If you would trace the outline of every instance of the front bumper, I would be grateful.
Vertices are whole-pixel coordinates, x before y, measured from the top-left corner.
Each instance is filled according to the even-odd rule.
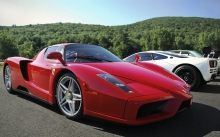
[[[176,92],[171,91],[169,92],[165,92],[161,94],[157,94],[145,96],[135,97],[128,100],[124,111],[124,115],[123,118],[115,117],[103,114],[93,112],[86,110],[83,111],[88,115],[115,122],[130,125],[141,125],[150,123],[162,120],[169,118],[173,116],[178,112],[182,110],[191,106],[192,102],[192,95],[189,93],[185,93],[178,89],[181,89],[179,88],[177,89],[180,91]]]
[[[124,119],[126,119],[126,123],[124,124],[138,125],[145,124],[158,121],[169,118],[175,115],[177,112],[190,107],[192,103],[192,96],[191,94],[179,93],[175,93],[175,92],[171,94],[167,93],[162,93],[164,94],[146,96],[138,97],[133,98],[128,101],[125,110]]]

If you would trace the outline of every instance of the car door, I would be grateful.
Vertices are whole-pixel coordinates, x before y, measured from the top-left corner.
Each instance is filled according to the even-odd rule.
[[[156,64],[169,70],[172,71],[172,70],[174,66],[171,62],[173,58],[174,57],[171,57],[163,55],[156,53],[152,53],[153,60],[152,63]]]
[[[44,55],[40,61],[35,61],[31,63],[32,73],[31,72],[32,78],[32,83],[37,87],[41,89],[45,92],[49,91],[49,83],[51,71],[51,67],[54,62],[54,60],[51,60],[46,58],[47,54],[53,51],[56,51],[58,47],[59,46],[52,46],[47,48]]]

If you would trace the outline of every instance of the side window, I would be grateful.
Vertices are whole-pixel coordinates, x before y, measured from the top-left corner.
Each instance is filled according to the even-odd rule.
[[[181,54],[189,54],[189,52],[187,51],[182,51]]]
[[[48,53],[53,52],[51,51],[56,51],[58,47],[59,46],[51,46],[53,47],[48,47],[46,51],[45,50],[44,58],[46,58]]]
[[[62,53],[63,49],[63,46],[60,46],[55,50]]]
[[[152,60],[152,58],[151,53],[139,53],[140,58],[139,61],[147,61]]]
[[[194,56],[194,55],[187,51],[182,51],[181,54],[188,56]]]
[[[131,62],[135,61],[135,54],[125,59],[124,62]]]
[[[181,54],[188,55],[189,55],[189,52],[187,51],[182,51]]]
[[[63,46],[62,46],[60,46],[55,50],[61,53],[63,56],[64,48]]]
[[[154,53],[151,55],[153,55],[153,59],[156,60],[167,59],[169,57],[166,56]]]

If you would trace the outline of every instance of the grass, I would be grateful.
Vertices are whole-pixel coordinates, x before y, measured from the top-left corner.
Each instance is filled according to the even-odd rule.
[[[0,62],[0,68],[1,70],[3,66],[3,62]]]

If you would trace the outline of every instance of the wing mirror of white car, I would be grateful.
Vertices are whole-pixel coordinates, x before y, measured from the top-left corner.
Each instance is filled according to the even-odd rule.
[[[171,59],[173,59],[172,55],[170,58]]]

